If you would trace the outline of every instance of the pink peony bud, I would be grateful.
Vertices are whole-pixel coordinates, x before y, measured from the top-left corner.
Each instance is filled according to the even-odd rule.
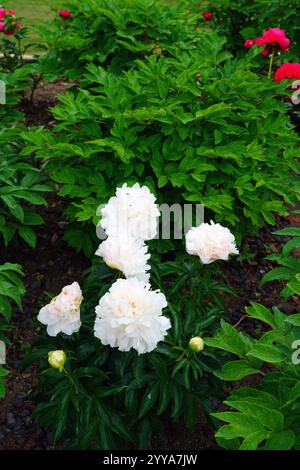
[[[71,15],[71,11],[69,10],[61,10],[60,9],[59,14],[62,18],[66,18],[65,19],[70,17]]]
[[[250,39],[247,39],[244,44],[245,49],[246,48],[250,48],[254,46],[255,44],[254,40]]]

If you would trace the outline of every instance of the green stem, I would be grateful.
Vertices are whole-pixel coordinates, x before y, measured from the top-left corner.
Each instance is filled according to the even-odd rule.
[[[271,77],[272,72],[272,68],[273,64],[274,56],[275,49],[273,47],[272,52],[270,58],[269,68],[268,75],[268,79],[272,78]]]

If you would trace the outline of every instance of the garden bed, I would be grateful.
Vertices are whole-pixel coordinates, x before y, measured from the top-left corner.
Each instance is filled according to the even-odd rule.
[[[39,47],[45,52],[28,63],[22,60],[30,38],[21,18],[12,10],[0,9],[0,93],[5,93],[6,105],[0,108],[0,232],[2,238],[0,272],[0,340],[7,342],[7,367],[0,366],[0,450],[71,449],[144,449],[195,450],[222,448],[240,450],[300,449],[300,397],[297,341],[300,333],[300,306],[299,113],[295,103],[299,90],[291,80],[300,79],[300,65],[297,61],[299,28],[293,20],[299,6],[291,0],[288,14],[277,3],[266,17],[260,1],[254,5],[212,1],[204,6],[197,1],[172,2],[172,9],[160,0],[151,1],[151,17],[145,1],[67,0],[65,7],[40,27]],[[195,209],[198,203],[205,207],[205,224],[192,218],[182,240],[171,234],[156,237],[158,227],[171,229],[181,225],[187,207]],[[174,210],[174,224],[163,209]],[[278,17],[285,29],[276,27]]]

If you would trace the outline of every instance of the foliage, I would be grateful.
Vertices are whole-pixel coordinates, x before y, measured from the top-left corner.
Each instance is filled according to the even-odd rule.
[[[185,53],[179,46],[176,57],[152,56],[135,62],[135,68],[118,76],[95,65],[88,66],[79,90],[60,96],[60,104],[52,110],[57,123],[52,130],[34,128],[22,135],[28,143],[22,155],[33,154],[46,162],[46,168],[53,180],[61,185],[60,195],[69,199],[71,203],[66,214],[72,222],[96,222],[96,208],[110,196],[114,188],[124,182],[140,181],[158,195],[159,203],[202,203],[215,220],[234,227],[235,234],[241,236],[246,233],[254,232],[266,222],[275,223],[274,213],[286,214],[285,202],[292,204],[299,198],[299,186],[293,172],[299,172],[296,157],[300,154],[296,144],[298,140],[286,113],[288,104],[279,99],[286,85],[278,85],[256,75],[251,69],[251,52],[245,60],[232,60],[223,49],[224,40],[210,32],[201,32],[195,49]],[[78,230],[78,236],[73,237],[73,243],[78,245],[81,237]],[[198,72],[202,78],[194,78]]]
[[[299,45],[300,35],[300,31],[299,24],[297,20],[300,12],[299,2],[296,0],[286,2],[286,0],[278,0],[271,2],[267,0],[257,0],[254,2],[243,0],[237,2],[229,0],[210,0],[208,5],[204,8],[209,9],[215,17],[214,27],[216,23],[224,35],[228,38],[228,42],[231,48],[236,51],[243,47],[244,39],[260,37],[263,31],[271,27],[278,27],[285,30],[292,42],[291,47],[291,56],[298,59],[300,51]]]
[[[171,8],[162,1],[154,0],[87,0],[83,2],[76,0],[69,0],[65,2],[66,8],[71,11],[71,17],[66,19],[57,16],[54,20],[38,28],[42,44],[49,49],[48,55],[42,58],[40,63],[46,77],[52,79],[63,75],[71,79],[80,77],[84,71],[87,64],[92,63],[103,66],[119,73],[131,67],[135,59],[154,54],[160,54],[172,55],[176,49],[176,44],[181,44],[183,49],[187,49],[193,45],[195,29],[198,23],[194,14],[189,15],[183,2],[179,2]]]
[[[46,205],[46,201],[42,195],[52,190],[52,187],[44,182],[39,170],[29,162],[21,161],[16,151],[18,147],[16,140],[16,129],[3,131],[0,135],[0,141],[1,145],[0,156],[0,198],[1,202],[0,207],[0,231],[6,247],[17,233],[30,246],[34,247],[36,242],[36,236],[32,227],[43,223],[42,217],[33,210],[32,206]]]
[[[22,268],[20,265],[9,263],[0,265],[0,340],[8,344],[8,340],[6,334],[10,329],[9,323],[12,315],[12,302],[16,303],[21,310],[22,308],[21,300],[25,292],[25,288],[21,280],[23,273]],[[5,397],[5,389],[4,378],[9,372],[0,365],[0,398]]]
[[[35,167],[30,159],[25,159],[19,155],[24,144],[20,134],[25,128],[23,124],[24,116],[16,106],[22,100],[22,93],[28,84],[29,76],[29,68],[25,66],[9,73],[0,73],[0,80],[5,83],[6,93],[6,104],[0,106],[0,116],[3,126],[0,130],[0,232],[6,247],[17,234],[31,246],[35,247],[36,237],[32,227],[43,223],[42,217],[34,211],[33,206],[46,205],[45,194],[52,190],[52,186],[45,183],[45,178],[39,169]]]
[[[212,374],[213,369],[220,366],[222,359],[204,349],[200,354],[192,353],[187,346],[192,336],[214,331],[216,322],[223,310],[220,292],[231,292],[224,283],[214,280],[209,270],[204,274],[199,263],[188,262],[187,257],[179,261],[166,263],[162,266],[154,262],[152,285],[163,289],[168,298],[169,305],[166,313],[171,319],[172,329],[165,342],[159,344],[156,350],[148,354],[138,355],[135,351],[123,352],[102,345],[92,334],[95,315],[94,308],[98,299],[104,295],[111,283],[111,271],[101,263],[91,269],[84,292],[85,299],[81,313],[83,324],[79,333],[70,337],[60,335],[55,338],[40,337],[32,353],[25,358],[24,366],[38,359],[41,365],[38,404],[36,411],[39,425],[52,428],[54,440],[63,439],[66,445],[76,448],[95,448],[106,449],[130,447],[148,448],[152,433],[161,434],[165,415],[175,420],[183,419],[187,426],[193,427],[199,406],[207,416],[213,409],[212,399],[221,399],[219,381]],[[46,359],[49,350],[65,350],[68,360],[65,372],[61,374],[47,367]]]
[[[227,423],[218,430],[216,436],[219,444],[225,448],[245,450],[280,450],[299,449],[299,432],[300,420],[299,407],[300,403],[299,370],[299,338],[300,314],[286,316],[275,306],[272,312],[260,304],[252,303],[252,307],[247,307],[246,311],[249,317],[261,321],[270,329],[262,334],[260,338],[255,339],[222,321],[221,328],[214,338],[205,339],[206,344],[212,347],[226,351],[238,357],[227,363],[214,373],[219,378],[226,381],[235,381],[251,375],[257,375],[262,379],[257,387],[242,387],[234,390],[224,402],[231,410],[213,413],[213,416]]]
[[[264,275],[262,282],[264,283],[277,280],[286,281],[287,285],[282,289],[281,294],[284,298],[288,298],[295,293],[299,295],[299,287],[297,291],[297,278],[299,278],[300,268],[300,262],[299,257],[293,256],[293,251],[298,248],[300,248],[300,227],[290,227],[274,232],[275,235],[286,236],[292,237],[284,245],[281,253],[277,254],[272,254],[266,257],[266,259],[276,262],[279,266],[274,268]]]

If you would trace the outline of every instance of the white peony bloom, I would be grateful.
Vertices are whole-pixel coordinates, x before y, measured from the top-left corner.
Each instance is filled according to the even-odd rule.
[[[171,326],[169,319],[162,315],[162,309],[168,305],[164,294],[159,291],[150,291],[151,286],[135,278],[129,279],[119,279],[113,284],[108,292],[100,299],[99,304],[96,308],[97,315],[94,328],[95,336],[99,338],[104,345],[109,345],[112,347],[117,347],[121,351],[128,351],[132,348],[136,350],[140,354],[150,352],[156,348],[158,342],[162,340],[165,336],[167,331]]]
[[[52,299],[50,303],[41,309],[37,318],[42,324],[47,325],[47,332],[49,336],[57,336],[58,333],[62,332],[68,335],[72,335],[74,332],[78,332],[81,326],[80,315],[80,305],[83,299],[82,292],[78,283],[76,282],[64,287],[59,295]]]
[[[135,277],[146,282],[149,282],[149,274],[146,272],[151,268],[147,263],[150,257],[147,251],[147,246],[140,242],[132,238],[118,237],[109,237],[101,243],[95,255],[102,256],[106,264],[113,269],[117,269],[125,274],[126,278]]]
[[[238,254],[239,252],[236,246],[234,237],[228,228],[222,226],[211,221],[211,224],[203,223],[197,227],[193,227],[186,233],[186,249],[189,254],[199,256],[203,264],[209,264],[218,259],[227,260],[230,254]]]
[[[157,230],[157,220],[160,214],[157,204],[155,203],[156,199],[146,186],[141,187],[138,183],[129,188],[126,183],[121,188],[117,188],[116,196],[112,197],[101,211],[102,219],[100,224],[108,236],[118,237],[120,234],[125,232],[126,237],[132,237],[143,241],[152,239],[156,236]]]

